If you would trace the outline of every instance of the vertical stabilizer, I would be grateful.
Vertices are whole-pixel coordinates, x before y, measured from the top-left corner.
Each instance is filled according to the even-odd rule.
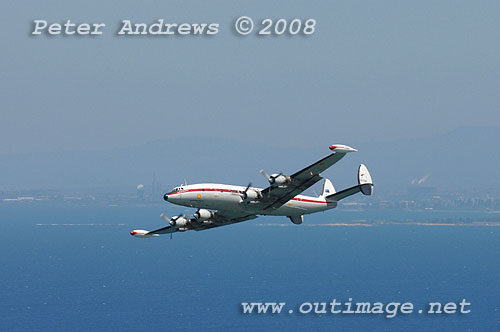
[[[323,188],[321,196],[324,197],[337,193],[332,183],[329,179],[325,179],[324,181]]]
[[[361,164],[358,169],[358,183],[360,187],[360,191],[365,195],[371,195],[373,192],[373,181],[370,174],[368,170],[364,164]]]

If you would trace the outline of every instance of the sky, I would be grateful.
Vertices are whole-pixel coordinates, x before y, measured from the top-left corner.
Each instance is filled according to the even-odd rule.
[[[92,150],[135,145],[155,140],[193,136],[223,138],[286,147],[317,145],[321,142],[347,144],[351,141],[394,140],[440,135],[461,126],[500,125],[500,60],[500,3],[496,1],[299,1],[275,3],[264,1],[133,1],[108,2],[88,0],[84,1],[4,1],[0,3],[0,37],[3,44],[0,59],[0,154],[51,151]],[[212,37],[190,36],[148,37],[120,36],[116,34],[121,20],[128,19],[138,23],[153,23],[160,18],[173,23],[220,23],[220,33]],[[315,34],[308,36],[239,36],[234,31],[234,21],[241,15],[251,16],[256,23],[265,18],[314,18],[317,22]],[[31,36],[35,18],[62,23],[71,18],[72,22],[105,23],[104,35],[93,38],[84,36]]]

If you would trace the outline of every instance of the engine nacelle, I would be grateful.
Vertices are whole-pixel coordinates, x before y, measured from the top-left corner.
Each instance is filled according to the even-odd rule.
[[[199,209],[194,213],[194,217],[195,217],[197,221],[204,221],[209,219],[213,217],[214,213],[215,212],[204,209]]]
[[[189,222],[189,220],[181,216],[182,217],[175,218],[177,219],[172,218],[170,223],[172,227],[173,226],[182,227],[187,225]]]
[[[257,199],[262,197],[262,195],[259,190],[251,189],[247,188],[241,195],[241,202],[249,202]]]
[[[254,200],[260,197],[261,196],[260,192],[257,191],[252,189],[250,189],[246,191],[246,195],[245,200]]]
[[[280,174],[272,174],[269,183],[274,186],[279,186],[284,185],[291,182],[291,178],[287,176]]]

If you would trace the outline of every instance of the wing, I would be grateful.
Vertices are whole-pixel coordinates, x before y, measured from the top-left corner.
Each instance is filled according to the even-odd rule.
[[[184,227],[188,228],[186,229],[199,231],[240,222],[257,218],[257,216],[255,215],[242,212],[241,213],[229,211],[216,211],[212,217],[206,222],[199,222],[195,219],[190,219],[190,223]],[[167,234],[172,233],[178,231],[179,228],[174,226],[168,226],[156,230],[150,231],[144,234],[146,236],[152,236],[156,234]]]
[[[322,179],[320,173],[327,169],[340,160],[346,155],[346,153],[355,151],[357,150],[344,145],[333,145],[329,148],[334,152],[328,156],[297,172],[290,176],[290,182],[285,185],[277,187],[271,185],[262,191],[262,201],[264,210],[277,209],[291,199],[307,189]]]
[[[194,230],[198,231],[227,225],[257,218],[256,215],[243,212],[225,211],[216,211],[211,219],[209,223],[197,223],[195,220],[192,224]]]
[[[176,231],[177,231],[177,229],[176,227],[168,226],[167,227],[161,228],[153,231],[149,231],[146,235],[163,234],[167,234],[172,233]]]

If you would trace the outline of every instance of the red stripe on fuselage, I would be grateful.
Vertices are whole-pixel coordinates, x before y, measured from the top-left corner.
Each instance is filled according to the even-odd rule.
[[[209,192],[215,192],[213,191],[220,192],[227,192],[232,193],[230,192],[238,193],[242,193],[242,191],[225,189],[207,188],[199,188],[195,189],[181,190],[170,194],[168,195],[172,195],[182,193],[194,192],[198,191]]]
[[[220,192],[237,193],[241,193],[244,191],[226,189],[208,188],[197,188],[195,189],[191,189],[178,191],[174,193],[170,193],[169,196],[172,195],[183,193],[196,192]],[[321,203],[326,204],[326,202],[324,201],[320,201],[308,199],[298,198],[295,197],[290,200],[305,202],[316,203]]]
[[[324,201],[317,201],[308,199],[296,198],[292,198],[291,200],[306,202],[315,203],[321,203],[326,204],[326,202]]]

